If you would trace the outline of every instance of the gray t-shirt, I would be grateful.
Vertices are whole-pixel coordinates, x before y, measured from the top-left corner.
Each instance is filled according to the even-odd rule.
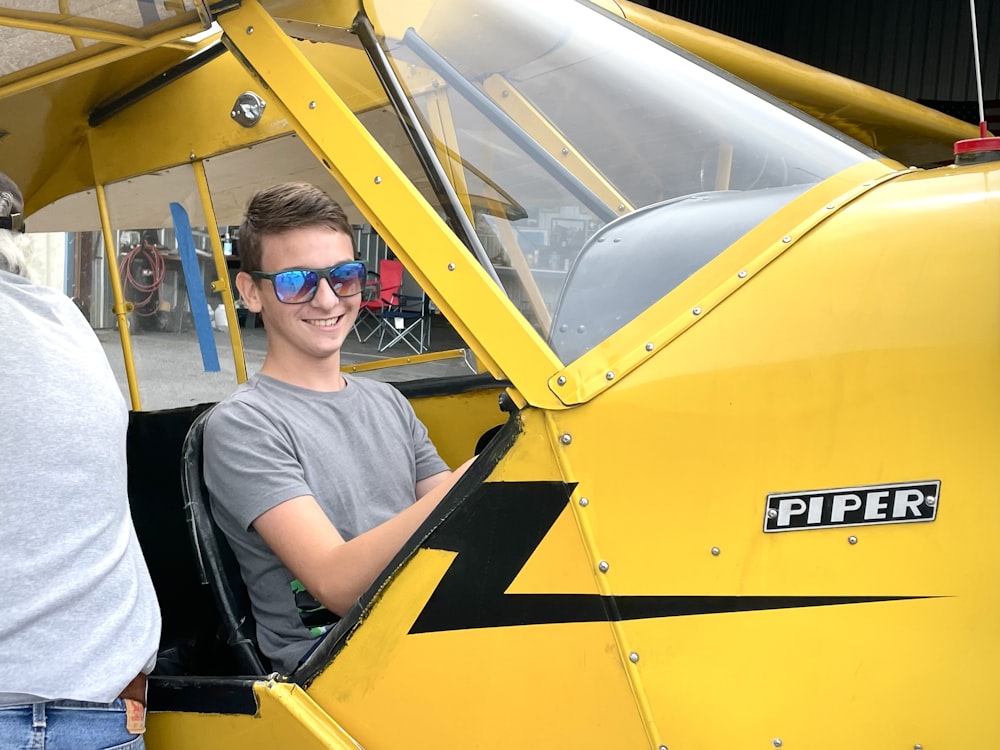
[[[72,301],[56,290],[33,285],[22,278],[0,270],[0,590],[0,705],[58,699],[110,703],[139,672],[153,669],[159,637],[160,615],[156,597],[131,519],[127,491],[126,440],[129,412],[98,339]]]
[[[318,637],[337,619],[314,600],[251,527],[260,514],[290,499],[308,494],[314,497],[346,542],[389,519],[414,502],[416,482],[448,469],[406,399],[391,385],[359,377],[344,376],[348,387],[336,392],[316,392],[257,374],[215,407],[206,425],[204,441],[204,475],[216,519],[232,546],[250,593],[260,647],[279,671],[290,674]]]

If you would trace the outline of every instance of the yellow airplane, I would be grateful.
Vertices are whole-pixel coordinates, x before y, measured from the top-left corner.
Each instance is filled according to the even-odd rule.
[[[23,187],[31,231],[101,231],[107,248],[124,229],[171,226],[171,203],[182,207],[196,228],[235,225],[255,189],[285,179],[306,179],[328,190],[377,231],[476,356],[479,374],[402,387],[450,465],[479,453],[471,470],[366,593],[293,674],[272,674],[257,651],[245,590],[200,503],[199,417],[208,405],[144,411],[118,266],[107,263],[131,394],[130,495],[165,617],[161,668],[151,681],[148,748],[832,748],[990,747],[1000,743],[995,711],[1000,555],[988,540],[1000,522],[1000,143],[972,125],[633,5],[569,0],[184,0],[156,3],[105,0],[91,12],[45,11],[25,2],[0,10],[0,167]],[[229,283],[215,282],[228,316],[237,380],[247,376]],[[209,232],[216,277],[226,279],[226,258],[218,233]]]

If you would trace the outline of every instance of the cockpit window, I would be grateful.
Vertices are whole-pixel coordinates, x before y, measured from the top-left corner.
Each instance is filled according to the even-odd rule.
[[[365,3],[391,63],[508,296],[566,363],[621,327],[738,238],[805,189],[854,164],[879,156],[874,152],[681,51],[635,30],[588,4],[569,0],[444,0],[413,5],[382,0]],[[604,297],[630,300],[613,319],[598,323],[587,313],[597,283]],[[643,275],[643,293],[635,294],[635,275]],[[615,243],[610,228],[629,236]]]

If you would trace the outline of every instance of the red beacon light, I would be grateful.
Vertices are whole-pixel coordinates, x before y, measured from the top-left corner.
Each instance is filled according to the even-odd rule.
[[[987,127],[983,98],[981,68],[979,55],[978,32],[975,0],[969,0],[973,49],[973,59],[979,108],[979,124],[980,136],[976,138],[957,141],[954,146],[954,164],[959,165],[969,165],[1000,161],[1000,138],[990,136]]]
[[[980,137],[976,138],[957,141],[954,146],[955,165],[968,165],[996,161],[1000,161],[1000,137],[990,137],[985,122],[980,122]]]

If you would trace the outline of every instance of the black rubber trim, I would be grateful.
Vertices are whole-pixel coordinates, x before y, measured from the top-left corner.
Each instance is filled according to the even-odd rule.
[[[230,678],[180,677],[159,677],[154,675],[148,679],[147,707],[149,711],[224,714],[257,715],[259,706],[252,687],[264,678],[235,677]]]
[[[465,393],[493,388],[507,388],[511,386],[510,380],[498,380],[488,373],[472,374],[430,378],[389,383],[407,398],[418,398]]]
[[[217,42],[121,96],[104,104],[98,106],[89,114],[88,125],[95,128],[116,114],[155,92],[208,63],[226,52],[227,48],[221,42]]]

